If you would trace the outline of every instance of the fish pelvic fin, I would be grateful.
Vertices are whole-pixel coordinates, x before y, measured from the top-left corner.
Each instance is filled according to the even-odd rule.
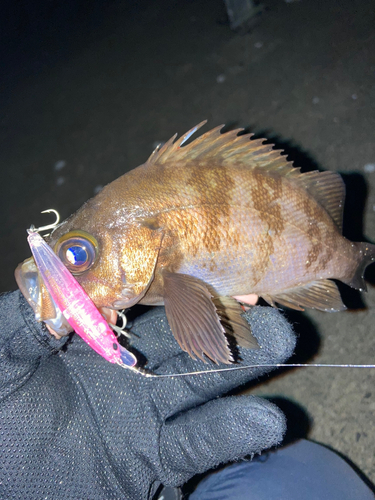
[[[359,263],[355,271],[354,275],[348,279],[340,278],[341,281],[354,288],[360,291],[366,291],[367,287],[364,278],[364,274],[367,267],[369,265],[375,261],[375,245],[365,242],[356,242],[352,244],[357,247],[358,253],[358,259]]]
[[[259,349],[259,344],[252,334],[250,326],[243,316],[243,311],[239,303],[231,297],[225,296],[214,296],[212,300],[217,310],[218,315],[223,326],[227,334],[233,336],[237,342],[239,346],[251,349]]]
[[[163,293],[166,315],[173,334],[182,349],[194,359],[198,358],[205,362],[207,361],[206,356],[216,363],[222,362],[228,364],[234,361],[229,347],[224,328],[221,323],[210,292],[204,282],[190,275],[175,273],[163,270],[162,274],[164,285]]]
[[[286,306],[290,308],[303,311],[306,308],[316,309],[328,312],[338,312],[346,309],[346,307],[343,303],[337,286],[334,282],[328,279],[318,280],[305,285],[284,291],[280,293],[269,295],[262,295],[262,298],[272,305],[276,303]]]

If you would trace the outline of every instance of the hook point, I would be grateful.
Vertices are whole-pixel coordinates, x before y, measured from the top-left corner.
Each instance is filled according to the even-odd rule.
[[[53,229],[57,226],[60,220],[60,216],[58,212],[54,209],[48,209],[41,212],[42,213],[54,213],[56,217],[56,219],[54,223],[44,226],[37,228],[36,229],[34,225],[31,225],[29,229],[27,230],[29,234],[32,232],[38,232]]]

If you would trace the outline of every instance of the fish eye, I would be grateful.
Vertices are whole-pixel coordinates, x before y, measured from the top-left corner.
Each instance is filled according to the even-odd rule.
[[[55,245],[55,252],[67,268],[75,275],[81,274],[91,268],[96,261],[98,253],[98,245],[96,239],[88,233],[76,230],[68,233],[60,238]]]

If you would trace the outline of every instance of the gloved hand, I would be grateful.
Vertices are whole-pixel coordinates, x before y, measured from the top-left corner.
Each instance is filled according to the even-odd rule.
[[[0,430],[2,434],[2,460],[0,466],[0,498],[27,498],[31,500],[46,498],[69,500],[86,497],[91,500],[118,499],[142,500],[151,498],[159,484],[180,486],[190,478],[222,463],[256,453],[281,441],[285,428],[284,416],[274,405],[257,397],[247,396],[216,398],[270,370],[262,367],[245,370],[166,379],[149,378],[109,363],[95,352],[76,335],[70,340],[53,338],[42,324],[35,322],[34,313],[22,296],[16,292],[0,297]],[[217,367],[213,364],[193,360],[181,350],[170,331],[164,310],[161,306],[136,319],[131,326],[134,347],[148,359],[147,369],[160,374],[188,372]],[[246,315],[261,348],[257,350],[241,350],[242,364],[283,362],[293,353],[295,338],[290,326],[277,310],[266,307],[254,307]]]
[[[147,379],[130,372],[121,373],[124,379],[124,401],[122,410],[126,415],[117,417],[117,423],[123,419],[125,426],[118,434],[118,448],[125,450],[122,460],[128,464],[123,472],[122,481],[130,499],[150,498],[160,483],[172,486],[180,486],[193,476],[223,463],[257,453],[280,442],[285,430],[284,417],[278,408],[266,400],[257,397],[247,396],[216,398],[236,387],[263,374],[271,369],[257,368],[248,370],[190,376],[172,379]],[[159,374],[180,373],[212,368],[217,365],[195,361],[181,351],[170,331],[163,308],[158,308],[134,321],[131,331],[140,337],[133,345],[148,358],[148,369]],[[241,350],[242,364],[283,362],[292,354],[295,344],[295,337],[289,324],[277,310],[266,307],[255,307],[245,314],[261,347],[257,350]],[[108,421],[102,423],[106,428],[106,433],[113,432],[113,424]]]

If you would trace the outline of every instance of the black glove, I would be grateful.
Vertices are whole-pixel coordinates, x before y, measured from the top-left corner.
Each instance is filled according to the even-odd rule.
[[[0,432],[2,436],[2,458],[0,466],[0,497],[36,499],[45,498],[72,500],[87,498],[91,500],[118,499],[142,500],[151,498],[159,484],[180,486],[193,476],[225,462],[256,453],[280,442],[285,430],[285,420],[279,409],[267,401],[253,396],[217,397],[269,370],[262,368],[167,379],[148,378],[106,362],[75,334],[72,341],[52,339],[45,327],[35,322],[32,311],[21,295],[15,293],[0,297],[0,364]],[[147,368],[159,374],[187,372],[217,367],[211,363],[206,364],[193,360],[181,350],[170,331],[163,308],[156,308],[132,322],[131,331],[135,333],[134,347],[148,359]],[[243,364],[284,362],[293,352],[295,339],[290,326],[277,310],[266,307],[254,307],[246,316],[261,347],[257,350],[240,350]]]
[[[131,499],[150,498],[160,483],[172,486],[180,486],[193,476],[206,471],[220,464],[254,454],[279,443],[285,431],[285,419],[279,409],[266,400],[251,396],[216,398],[236,387],[265,373],[271,369],[258,368],[249,370],[199,375],[172,379],[145,379],[133,373],[122,374],[127,380],[124,392],[124,410],[127,406],[127,428],[119,437],[119,447],[125,449],[127,466],[123,479],[124,487]],[[217,366],[195,361],[181,351],[170,331],[163,308],[159,308],[137,319],[131,327],[131,331],[140,337],[133,344],[135,348],[143,353],[148,360],[148,369],[159,374],[182,373],[212,368]],[[282,363],[291,355],[295,345],[295,337],[289,324],[277,310],[266,307],[254,307],[246,316],[260,345],[260,350],[241,350],[242,364],[269,363]]]

